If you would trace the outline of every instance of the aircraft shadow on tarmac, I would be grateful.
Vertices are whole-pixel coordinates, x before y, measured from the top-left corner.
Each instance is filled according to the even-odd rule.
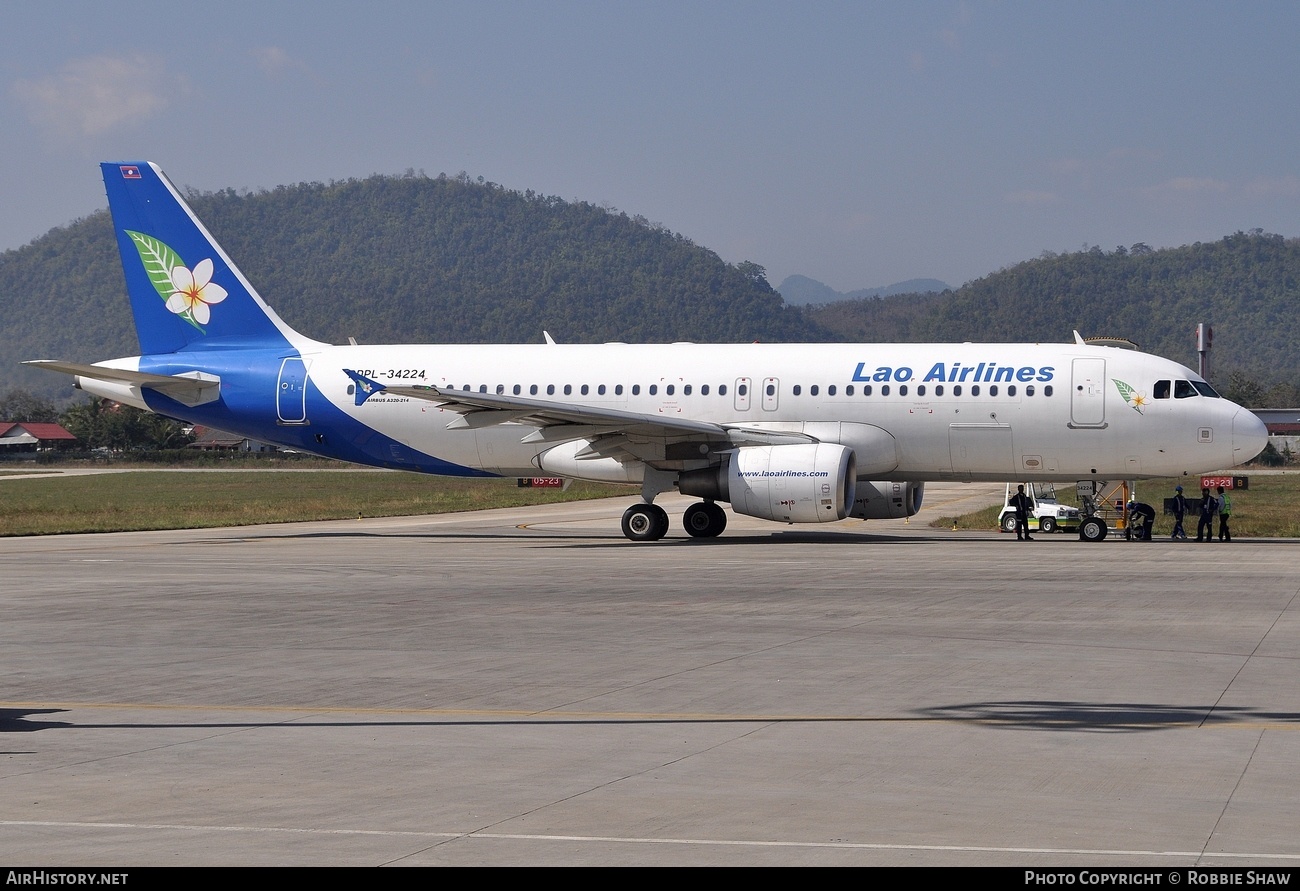
[[[1126,733],[1194,727],[1267,723],[1282,724],[1300,723],[1300,713],[1237,707],[1209,706],[1182,706],[1146,703],[1096,703],[1043,700],[1022,700],[1018,701],[995,701],[936,707],[922,710],[922,714],[940,720],[1025,730],[1115,733]]]
[[[597,537],[584,533],[554,533],[520,530],[491,533],[444,532],[377,532],[355,531],[257,534],[257,540],[374,539],[462,540],[493,540],[512,539],[534,542],[540,545],[577,548],[588,548],[705,547],[718,547],[760,544],[835,544],[860,546],[867,543],[926,544],[941,540],[940,536],[904,536],[842,532],[782,531],[710,538],[665,538],[652,544],[632,545],[620,536]]]
[[[693,724],[780,724],[893,723],[921,720],[1033,731],[1127,733],[1220,726],[1300,723],[1300,713],[1238,707],[1165,705],[1145,703],[1095,703],[1043,700],[978,702],[921,709],[908,716],[861,716],[721,715],[678,717],[664,715],[640,717],[585,715],[526,716],[506,718],[497,716],[438,718],[436,709],[429,711],[430,717],[421,720],[419,711],[412,711],[407,718],[387,720],[288,720],[197,722],[86,722],[27,720],[32,716],[61,713],[69,709],[0,709],[0,732],[30,732],[49,729],[256,729],[307,730],[324,728],[421,727],[543,725],[590,725],[595,726]],[[177,707],[182,709],[202,711],[202,707]]]
[[[0,708],[0,733],[31,732],[48,729],[61,728],[68,728],[77,726],[69,722],[60,721],[30,720],[32,716],[56,714],[67,711],[61,708],[26,708],[22,709],[8,708]]]

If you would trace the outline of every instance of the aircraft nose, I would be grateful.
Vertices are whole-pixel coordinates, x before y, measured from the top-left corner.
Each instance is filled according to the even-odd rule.
[[[1268,431],[1262,420],[1248,409],[1239,409],[1234,416],[1232,426],[1233,464],[1242,464],[1254,458],[1263,450],[1268,440]]]

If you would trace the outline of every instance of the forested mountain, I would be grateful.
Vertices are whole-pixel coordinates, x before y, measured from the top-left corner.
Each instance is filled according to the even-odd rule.
[[[342,344],[350,335],[362,343],[443,342],[541,342],[543,328],[559,341],[731,342],[817,340],[821,334],[797,308],[787,308],[755,264],[726,265],[717,255],[639,217],[457,177],[408,175],[295,186],[242,196],[232,191],[188,196],[197,214],[268,302],[295,328],[318,339]],[[0,391],[15,385],[51,395],[67,390],[64,379],[18,366],[22,359],[55,358],[89,361],[138,353],[107,210],[0,255]]]
[[[949,291],[869,298],[808,307],[788,307],[755,263],[725,264],[717,255],[639,217],[457,177],[412,175],[286,187],[244,196],[230,191],[189,196],[195,210],[258,289],[289,323],[311,337],[336,342],[540,342],[544,328],[560,341],[738,342],[753,341],[1069,341],[1072,333],[1129,337],[1144,349],[1196,367],[1192,330],[1198,321],[1215,327],[1212,379],[1222,387],[1233,374],[1260,387],[1300,387],[1300,369],[1293,359],[1300,336],[1300,241],[1255,231],[1175,249],[1124,248],[1041,255]],[[51,397],[71,394],[64,377],[25,369],[17,363],[30,357],[92,361],[138,353],[107,211],[50,232],[25,247],[0,254],[0,393],[17,386]]]
[[[944,295],[909,295],[809,308],[809,316],[823,328],[839,330],[845,339],[933,341],[1069,341],[1073,329],[1086,336],[1128,337],[1144,349],[1196,368],[1194,329],[1198,321],[1210,324],[1215,332],[1210,364],[1213,381],[1223,384],[1233,372],[1266,386],[1300,384],[1300,367],[1294,359],[1300,340],[1300,240],[1256,231],[1228,236],[1219,241],[1156,251],[1140,244],[1107,252],[1097,248],[1068,254],[1047,254],[991,274]]]
[[[949,290],[950,286],[938,279],[913,279],[885,286],[859,289],[849,292],[839,292],[821,282],[803,275],[790,275],[776,289],[788,304],[801,306],[808,305],[821,305],[849,300],[857,300],[906,294],[940,292]]]

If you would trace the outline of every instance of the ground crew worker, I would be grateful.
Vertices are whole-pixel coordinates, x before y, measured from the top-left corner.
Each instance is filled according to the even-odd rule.
[[[1022,484],[1017,486],[1017,493],[1010,498],[1010,506],[1014,509],[1015,523],[1015,528],[1017,540],[1032,541],[1029,535],[1028,519],[1032,504],[1032,499],[1025,492],[1025,488]]]
[[[1187,505],[1187,501],[1183,493],[1183,487],[1179,484],[1175,489],[1175,495],[1173,499],[1174,528],[1170,540],[1188,540],[1183,526]]]
[[[1204,541],[1208,542],[1213,541],[1213,520],[1218,511],[1218,501],[1210,492],[1209,488],[1203,488],[1199,506],[1198,533],[1197,542]]]
[[[1229,495],[1225,491],[1223,486],[1217,487],[1217,492],[1219,503],[1219,531],[1218,536],[1220,541],[1227,542],[1231,540],[1229,525],[1229,518],[1231,511],[1231,503]]]
[[[1152,529],[1156,514],[1155,510],[1151,505],[1144,503],[1130,502],[1128,506],[1131,527],[1133,531],[1133,539],[1140,541],[1152,541]]]

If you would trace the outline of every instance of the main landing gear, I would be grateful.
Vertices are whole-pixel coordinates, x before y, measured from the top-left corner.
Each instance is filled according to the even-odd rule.
[[[656,505],[642,502],[629,507],[623,515],[621,524],[624,535],[631,541],[653,541],[663,538],[669,527],[669,520],[665,511]],[[700,538],[717,537],[725,528],[727,520],[725,510],[713,502],[704,501],[692,505],[684,512],[683,525],[689,536]]]
[[[623,515],[621,524],[624,535],[631,541],[653,541],[662,538],[669,528],[669,521],[666,512],[656,505],[649,503],[638,503],[628,508]]]

